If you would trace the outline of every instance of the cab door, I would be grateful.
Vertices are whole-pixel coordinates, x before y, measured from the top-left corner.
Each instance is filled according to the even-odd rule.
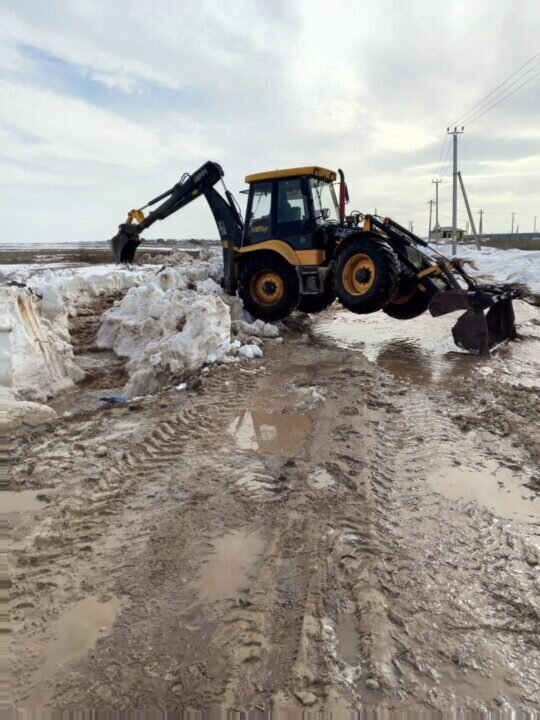
[[[285,241],[296,250],[310,249],[312,243],[313,221],[309,199],[307,178],[284,178],[276,181],[275,194],[275,238]]]
[[[272,180],[253,183],[250,189],[245,230],[245,238],[246,244],[255,244],[273,238],[272,228],[274,223],[273,217],[274,213],[275,202],[273,202],[274,188],[274,184]]]

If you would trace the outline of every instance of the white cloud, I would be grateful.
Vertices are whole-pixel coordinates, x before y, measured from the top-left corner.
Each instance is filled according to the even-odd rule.
[[[139,84],[136,78],[121,74],[111,74],[100,72],[93,72],[91,75],[91,79],[104,85],[112,89],[118,89],[128,94],[132,94],[136,92],[142,92],[139,88]]]
[[[354,205],[424,224],[445,126],[494,87],[538,49],[531,27],[540,21],[540,5],[529,4],[516,13],[513,0],[456,0],[451,4],[360,0],[356,2],[312,0],[259,2],[233,0],[229,2],[172,0],[51,0],[46,4],[20,0],[0,9],[0,150],[3,160],[2,217],[10,219],[7,238],[33,239],[39,226],[41,235],[71,233],[73,224],[90,205],[93,210],[78,227],[84,240],[111,234],[125,210],[152,197],[210,157],[223,163],[231,189],[241,189],[245,173],[270,167],[313,163],[346,169]],[[534,197],[540,197],[540,162],[538,145],[539,88],[532,83],[466,131],[459,141],[464,175],[477,203],[496,209],[511,194],[514,209],[524,215],[540,214]],[[211,217],[202,201],[156,229],[157,235],[216,236]],[[17,213],[13,202],[23,191],[36,214]],[[441,203],[450,203],[451,182],[441,185]],[[520,193],[525,176],[531,192]],[[511,30],[514,43],[503,42]]]

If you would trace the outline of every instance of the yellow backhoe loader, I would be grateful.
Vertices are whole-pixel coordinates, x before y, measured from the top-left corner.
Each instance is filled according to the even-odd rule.
[[[445,257],[422,239],[390,218],[356,212],[345,214],[348,192],[343,172],[312,166],[258,173],[246,176],[249,189],[245,224],[235,199],[224,184],[222,166],[209,160],[193,174],[185,173],[177,184],[142,207],[131,211],[111,242],[116,262],[132,262],[142,233],[156,221],[164,219],[200,196],[205,197],[214,216],[223,247],[224,267],[223,286],[229,294],[239,293],[247,310],[256,317],[268,321],[282,320],[296,309],[314,314],[326,308],[337,298],[345,308],[359,315],[381,310],[396,319],[412,319],[428,309],[434,317],[458,310],[465,311],[452,330],[457,346],[474,353],[487,354],[498,345],[516,336],[512,299],[520,296],[519,290],[507,285],[480,285],[466,272],[458,260]],[[143,211],[157,205],[146,217]],[[222,183],[223,195],[214,187]]]

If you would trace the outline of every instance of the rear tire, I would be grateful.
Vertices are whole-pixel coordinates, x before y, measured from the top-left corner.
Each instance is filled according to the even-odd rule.
[[[400,262],[400,273],[397,292],[393,299],[382,309],[386,314],[395,319],[406,320],[412,319],[419,316],[425,312],[428,308],[431,298],[428,293],[418,290],[418,280],[415,272],[407,266]],[[430,267],[424,263],[421,268]]]
[[[335,285],[337,294],[344,307],[355,313],[362,314],[372,313],[381,309],[393,298],[397,291],[400,271],[400,265],[397,255],[386,241],[372,236],[357,238],[349,242],[339,253],[337,260],[335,274]]]
[[[404,298],[400,303],[400,296],[395,297],[393,302],[388,303],[382,310],[389,316],[396,319],[405,320],[416,318],[425,312],[428,308],[431,298],[426,292],[421,292],[418,288],[414,288],[410,296],[401,296]]]
[[[278,256],[271,253],[256,252],[253,257],[246,261],[240,275],[239,294],[243,301],[245,309],[258,319],[271,322],[280,320],[291,314],[298,304],[299,298],[299,284],[297,275],[294,267]]]

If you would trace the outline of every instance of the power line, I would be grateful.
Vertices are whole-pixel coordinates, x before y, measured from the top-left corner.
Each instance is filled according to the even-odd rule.
[[[449,157],[452,146],[452,141],[449,141],[446,153],[440,172],[436,173],[438,175],[443,175],[443,176],[447,174],[449,169],[450,163]],[[448,134],[446,137],[449,138]]]
[[[540,76],[540,71],[534,75],[514,89],[513,91],[502,97],[499,101],[492,105],[487,108],[467,121],[467,125],[469,125],[493,109],[498,105],[507,99],[521,88],[539,76]]]
[[[444,149],[446,144],[448,140],[448,136],[446,135],[445,135],[442,142],[438,161],[437,162],[437,170],[435,174],[436,175],[440,175],[439,171],[441,166],[441,161],[443,154]]]
[[[438,159],[440,160],[435,173],[435,176],[440,176],[445,167],[447,163],[452,145],[452,142],[447,134],[445,134],[441,150],[446,152],[441,152],[441,157]]]
[[[505,85],[528,65],[540,57],[540,52],[536,52],[534,55],[489,93],[485,96],[450,125],[466,124],[462,121],[481,105],[483,105],[501,88]],[[511,85],[518,81],[521,78],[517,78]],[[535,68],[531,68],[524,74],[526,74]],[[506,88],[501,92],[504,92],[510,88]],[[492,102],[493,98],[488,102]]]

